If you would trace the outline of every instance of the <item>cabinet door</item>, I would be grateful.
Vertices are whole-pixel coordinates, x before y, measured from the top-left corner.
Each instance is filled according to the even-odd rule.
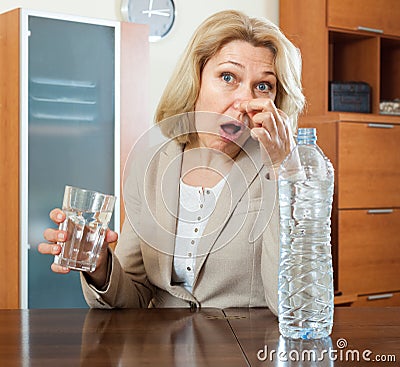
[[[400,223],[400,209],[378,213],[362,210],[339,210],[339,265],[338,269],[339,277],[339,290],[345,294],[368,294],[400,290],[399,266],[400,262],[400,238],[398,234],[398,230]]]
[[[43,241],[43,230],[47,227],[55,225],[49,220],[48,214],[51,209],[61,206],[65,184],[101,191],[105,193],[114,193],[115,129],[115,44],[114,27],[29,16],[29,58],[28,159],[28,241],[31,246],[28,257],[28,308],[81,307],[86,306],[81,290],[78,272],[72,272],[66,276],[58,275],[51,272],[52,257],[40,255],[37,250],[37,244]]]
[[[400,125],[339,122],[339,132],[338,195],[338,208],[387,208],[400,207],[400,192],[399,187],[400,157],[399,153],[400,131]]]
[[[328,18],[328,27],[341,28],[355,30],[359,30],[382,31],[384,34],[400,36],[400,8],[398,0],[382,0],[378,1],[374,0],[328,0]]]
[[[384,293],[373,294],[362,296],[357,297],[356,301],[351,305],[357,307],[400,307],[400,292],[388,292]]]

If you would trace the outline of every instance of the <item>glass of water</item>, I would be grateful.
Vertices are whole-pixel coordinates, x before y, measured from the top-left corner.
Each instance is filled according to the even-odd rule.
[[[67,232],[67,237],[65,242],[58,242],[62,248],[61,253],[55,257],[54,263],[76,270],[91,272],[95,270],[97,261],[113,211],[116,199],[115,196],[103,194],[98,192],[69,186],[65,186],[65,190],[62,208],[66,215],[66,220],[60,224],[59,229]]]

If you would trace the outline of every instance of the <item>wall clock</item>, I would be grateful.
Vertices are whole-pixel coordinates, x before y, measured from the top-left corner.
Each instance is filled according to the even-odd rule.
[[[165,37],[171,30],[175,20],[175,5],[173,0],[122,0],[121,5],[121,12],[123,20],[131,22],[149,25],[149,40],[152,42],[157,41]]]

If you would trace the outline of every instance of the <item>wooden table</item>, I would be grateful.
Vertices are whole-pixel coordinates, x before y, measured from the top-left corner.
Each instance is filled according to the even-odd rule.
[[[313,341],[298,341],[285,339],[279,335],[277,319],[267,310],[263,309],[233,309],[225,310],[225,313],[250,366],[340,366],[367,366],[396,367],[400,366],[400,308],[363,308],[335,307],[333,332],[329,338]],[[314,355],[319,361],[313,362]]]
[[[277,319],[266,309],[205,309],[195,312],[185,309],[92,310],[84,309],[33,310],[0,310],[0,367],[22,366],[59,367],[88,366],[92,367],[111,366],[177,366],[192,367],[209,366],[213,367],[258,366],[368,366],[396,367],[400,365],[400,308],[376,308],[372,309],[338,308],[335,312],[335,324],[332,336],[323,341],[303,342],[286,340],[279,336]],[[333,361],[327,356],[320,362],[284,362],[284,352],[289,359],[309,349],[317,353],[330,347],[337,350],[337,360]],[[371,360],[378,355],[395,356],[397,362],[367,362],[362,360],[362,352],[367,349],[373,352],[368,356]],[[351,351],[359,349],[361,361],[345,361],[345,354],[340,361],[340,351]],[[339,339],[348,343],[347,347],[338,347]],[[276,351],[271,360],[269,356],[272,350]],[[279,358],[277,352],[283,352]]]
[[[216,309],[205,309],[198,312],[192,312],[188,309],[137,309],[133,310],[65,309],[56,310],[0,310],[0,367],[19,366],[57,367],[66,366],[70,367],[79,366],[97,367],[106,366],[185,366],[247,366],[246,362],[228,323],[224,318],[223,311]]]

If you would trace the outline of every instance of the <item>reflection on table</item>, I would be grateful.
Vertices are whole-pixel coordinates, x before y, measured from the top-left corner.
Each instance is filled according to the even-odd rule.
[[[216,366],[247,366],[233,336],[221,310],[205,309],[199,312],[192,312],[180,309],[170,309],[128,310],[108,311],[92,309],[87,313],[82,332],[82,341],[81,366],[87,367],[98,366],[99,362],[108,366],[177,366],[181,367]]]
[[[203,309],[193,312],[188,309],[135,309],[125,310],[72,309],[0,310],[0,366],[10,367],[17,366],[43,367],[104,366],[163,366],[195,367],[290,366],[312,367],[339,366],[372,366],[393,367],[400,364],[400,308],[337,308],[335,312],[333,334],[328,338],[312,341],[292,340],[283,338],[279,334],[277,318],[267,309],[255,309]]]
[[[131,366],[192,366],[196,367],[209,366],[247,366],[246,362],[222,310],[208,309],[192,312],[188,309],[122,309],[118,310],[80,309],[60,309],[54,310],[37,309],[33,310],[0,310],[0,367],[19,366],[57,367],[90,366]]]

